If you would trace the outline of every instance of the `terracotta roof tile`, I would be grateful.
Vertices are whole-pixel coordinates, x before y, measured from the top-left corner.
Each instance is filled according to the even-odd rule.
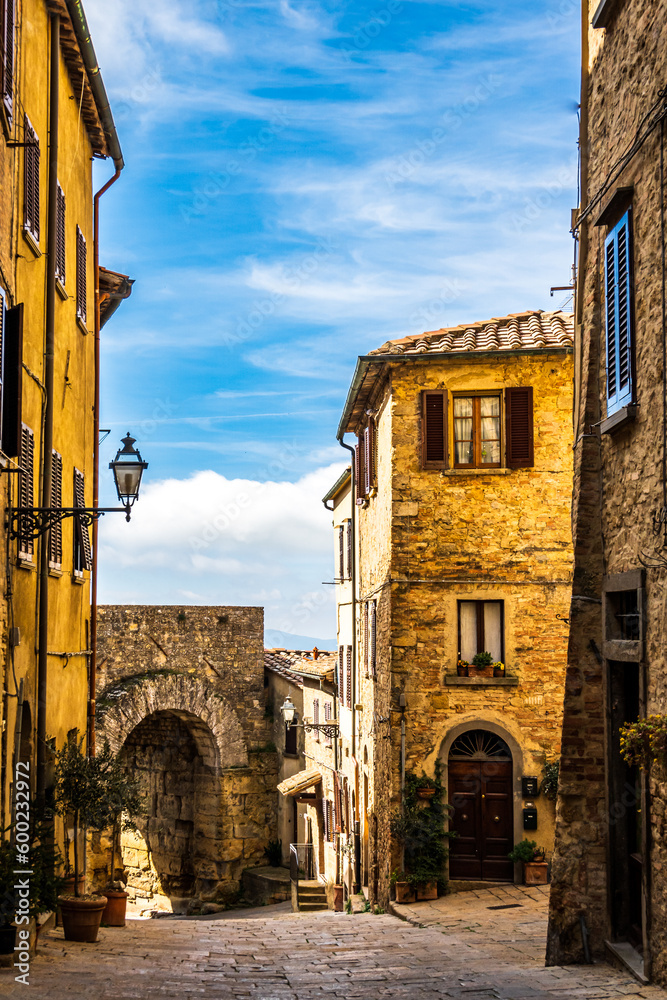
[[[432,331],[387,342],[374,351],[370,351],[369,355],[392,355],[473,352],[572,348],[573,344],[574,329],[573,314],[560,311],[546,312],[538,309],[485,321]]]

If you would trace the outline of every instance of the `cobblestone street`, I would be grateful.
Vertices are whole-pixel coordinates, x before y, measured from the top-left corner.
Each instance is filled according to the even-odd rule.
[[[462,1000],[560,1000],[623,997],[667,1000],[666,991],[642,986],[631,977],[606,965],[547,969],[542,966],[546,920],[546,892],[510,887],[501,889],[462,893],[436,901],[398,908],[403,916],[428,926],[416,926],[389,915],[319,913],[292,915],[287,904],[249,911],[238,911],[209,918],[131,920],[126,928],[102,928],[98,945],[65,944],[60,929],[46,933],[31,967],[29,995],[34,998],[94,997],[98,1000],[133,1000],[137,998],[248,998],[252,1000],[300,1000],[323,996],[334,998],[409,998],[413,1000],[453,997]],[[25,987],[15,983],[10,970],[0,971],[0,996],[26,996]]]

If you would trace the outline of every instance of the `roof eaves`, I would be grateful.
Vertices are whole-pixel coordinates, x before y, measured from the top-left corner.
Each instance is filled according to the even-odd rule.
[[[322,498],[322,502],[325,503],[329,500],[333,499],[343,488],[351,478],[351,466],[348,466],[341,475],[324,497]]]

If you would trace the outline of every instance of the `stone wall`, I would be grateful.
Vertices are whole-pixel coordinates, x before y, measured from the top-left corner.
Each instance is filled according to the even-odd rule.
[[[267,842],[276,837],[278,761],[272,741],[272,723],[265,710],[262,608],[128,606],[99,608],[97,744],[107,738],[138,776],[146,804],[135,833],[124,834],[123,855],[129,890],[148,907],[194,912],[202,905],[224,905],[239,893],[242,869],[263,863]],[[106,840],[97,838],[90,866],[97,882],[106,876]]]
[[[605,637],[602,618],[603,575],[645,570],[645,650],[640,668],[641,712],[667,713],[667,685],[664,587],[667,569],[662,541],[652,534],[652,517],[664,502],[661,461],[664,447],[661,208],[660,169],[660,127],[655,128],[605,192],[605,181],[658,96],[667,68],[667,54],[663,42],[667,6],[663,0],[615,3],[605,28],[588,28],[589,76],[583,95],[589,130],[582,143],[589,154],[589,181],[582,208],[601,195],[581,230],[581,320],[577,366],[582,386],[575,408],[575,474],[574,507],[575,575],[563,736],[563,762],[547,960],[559,964],[583,958],[577,918],[585,914],[594,954],[603,954],[605,940],[616,937],[614,912],[609,903],[618,890],[618,871],[611,855],[615,822],[625,806],[610,793],[611,774],[619,765],[611,724],[607,719],[609,661],[603,656]],[[621,188],[632,209],[636,419],[613,433],[595,433],[606,414],[604,244],[609,227],[595,222]],[[653,773],[643,799],[643,817],[650,817],[651,829],[644,846],[644,956],[647,972],[667,984],[667,848],[665,844],[665,804],[667,785]],[[589,26],[599,0],[587,4]],[[619,221],[612,206],[609,224]]]

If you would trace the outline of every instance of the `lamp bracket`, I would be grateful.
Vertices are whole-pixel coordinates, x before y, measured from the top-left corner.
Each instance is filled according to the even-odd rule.
[[[79,517],[83,526],[88,527],[105,513],[112,512],[120,512],[125,513],[127,522],[130,520],[130,504],[123,507],[105,508],[85,508],[81,507],[61,508],[54,507],[42,508],[20,507],[7,509],[6,525],[10,539],[36,539],[44,534],[55,525],[70,517]]]
[[[318,724],[307,722],[303,724],[304,731],[308,732],[313,731],[321,732],[322,733],[329,738],[337,738],[339,735],[339,727],[337,723],[328,723]]]

